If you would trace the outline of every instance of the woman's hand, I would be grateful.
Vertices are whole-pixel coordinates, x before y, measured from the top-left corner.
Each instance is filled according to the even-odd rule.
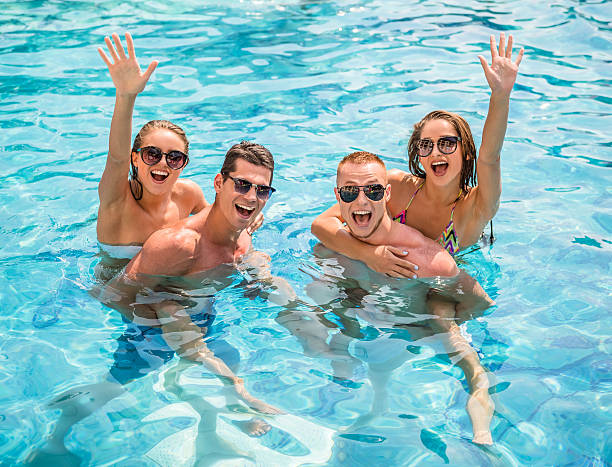
[[[491,34],[490,39],[492,62],[490,66],[487,63],[485,58],[481,55],[478,56],[484,71],[486,79],[490,87],[493,94],[501,93],[499,94],[509,95],[516,80],[519,65],[522,59],[525,50],[521,48],[515,61],[511,61],[513,40],[512,34],[509,36],[507,48],[505,46],[505,36],[503,32],[500,35],[500,43],[498,49],[496,45],[495,37]]]
[[[250,225],[246,228],[247,234],[251,235],[262,226],[264,219],[264,215],[260,212],[253,220]]]
[[[143,90],[148,80],[158,64],[156,60],[152,61],[145,72],[142,73],[136,58],[133,41],[131,36],[128,32],[125,35],[129,57],[126,55],[118,35],[113,32],[112,37],[114,42],[114,46],[109,37],[105,37],[105,42],[110,54],[112,62],[100,47],[98,50],[99,54],[108,67],[110,74],[118,95],[131,95],[135,96]]]
[[[408,252],[400,248],[385,245],[381,245],[375,248],[374,256],[369,259],[366,263],[373,270],[391,277],[404,278],[417,278],[417,274],[418,266],[402,257],[406,256]]]

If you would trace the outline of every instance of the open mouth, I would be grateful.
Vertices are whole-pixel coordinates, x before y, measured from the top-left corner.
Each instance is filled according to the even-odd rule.
[[[444,175],[446,172],[448,167],[448,163],[443,161],[439,161],[438,162],[434,162],[431,166],[433,171],[435,175],[440,176]]]
[[[163,183],[169,175],[169,173],[165,171],[161,170],[153,170],[150,172],[153,179],[153,180],[159,183]]]
[[[254,207],[250,207],[242,205],[241,205],[237,203],[236,202],[235,207],[240,217],[247,219],[252,215],[255,209]]]
[[[352,213],[352,217],[355,222],[357,226],[364,227],[368,225],[371,218],[371,213],[372,212],[363,210],[361,211],[355,211]]]

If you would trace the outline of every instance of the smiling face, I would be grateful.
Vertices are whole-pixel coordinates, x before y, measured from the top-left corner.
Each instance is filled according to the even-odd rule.
[[[247,193],[243,194],[238,193],[235,188],[235,183],[232,178],[217,174],[214,181],[214,184],[217,195],[214,204],[218,204],[225,217],[232,226],[238,230],[246,228],[253,219],[261,212],[267,201],[257,197],[255,187],[251,187]],[[252,164],[243,159],[237,159],[235,162],[234,170],[229,173],[230,177],[247,181],[257,185],[270,185],[272,175],[272,171],[264,166]]]
[[[138,179],[143,184],[143,189],[151,195],[157,196],[169,193],[182,171],[182,169],[174,170],[168,167],[165,156],[156,164],[152,166],[145,164],[142,159],[140,153],[132,152],[132,158],[133,164],[138,170]],[[178,134],[171,130],[164,128],[154,128],[146,133],[143,137],[140,147],[155,146],[165,153],[172,151],[180,151],[186,153],[187,149],[183,140]]]
[[[429,156],[425,157],[420,157],[419,160],[425,171],[427,179],[431,179],[436,184],[445,185],[460,178],[464,157],[461,142],[457,142],[457,146],[454,152],[447,154],[440,152],[437,144],[439,139],[446,136],[459,136],[457,132],[451,123],[445,120],[440,119],[437,119],[426,122],[421,131],[420,139],[430,139],[434,144],[433,150]]]
[[[338,167],[336,195],[340,208],[341,214],[352,234],[357,238],[366,239],[376,231],[386,213],[386,205],[390,196],[390,188],[387,184],[387,177],[385,167],[376,162],[360,163],[346,162]],[[385,193],[381,200],[373,201],[366,196],[361,188],[357,197],[353,202],[344,202],[340,197],[338,187],[375,185],[377,184],[385,187]]]

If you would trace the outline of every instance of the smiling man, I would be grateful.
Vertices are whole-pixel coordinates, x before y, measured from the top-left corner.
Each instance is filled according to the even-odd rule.
[[[216,194],[214,203],[195,215],[180,221],[172,227],[160,230],[151,235],[144,245],[142,251],[127,265],[126,274],[130,278],[140,274],[176,276],[181,276],[210,269],[225,263],[232,263],[247,252],[251,245],[251,238],[245,230],[251,222],[262,210],[270,196],[275,190],[270,185],[273,177],[274,163],[272,154],[264,147],[258,144],[244,141],[233,146],[227,153],[220,173],[215,176],[214,183]]]
[[[438,244],[415,229],[393,221],[387,211],[387,204],[390,198],[390,186],[387,182],[387,173],[383,161],[377,156],[368,152],[355,152],[345,157],[338,165],[336,195],[342,216],[351,235],[364,242],[374,245],[391,245],[408,250],[407,259],[418,265],[421,277],[443,276],[448,277],[457,275],[459,271],[453,258]]]
[[[181,301],[171,299],[134,307],[139,288],[130,285],[144,286],[151,290],[158,290],[165,276],[180,277],[210,270],[224,264],[237,264],[251,248],[251,237],[245,230],[263,208],[274,190],[270,185],[273,177],[274,163],[272,154],[263,146],[245,140],[229,148],[220,172],[214,177],[215,199],[212,205],[172,226],[153,233],[144,244],[142,249],[128,264],[124,274],[111,285],[119,290],[128,290],[130,293],[119,294],[119,300],[108,304],[122,312],[129,320],[161,328],[164,340],[180,356],[196,362],[201,362],[217,375],[231,382],[238,396],[255,409],[265,413],[278,413],[279,410],[255,398],[246,390],[243,380],[237,377],[222,358],[218,358],[204,341],[214,318],[212,302],[208,304],[207,312],[198,314],[188,311]],[[279,280],[279,287],[284,287],[284,283]]]
[[[419,266],[419,277],[448,277],[447,282],[454,285],[443,292],[434,287],[425,292],[422,298],[430,318],[429,325],[434,332],[440,335],[448,353],[464,371],[470,392],[467,408],[473,427],[475,444],[491,444],[490,423],[493,415],[494,405],[488,393],[489,382],[478,356],[462,334],[458,324],[483,311],[494,303],[475,280],[459,269],[451,255],[439,244],[413,228],[393,221],[386,209],[391,193],[384,162],[377,156],[368,152],[355,152],[343,158],[337,169],[337,185],[334,189],[346,230],[354,237],[365,243],[373,245],[389,245],[406,251],[407,259]],[[389,329],[397,326],[392,319],[388,324]]]

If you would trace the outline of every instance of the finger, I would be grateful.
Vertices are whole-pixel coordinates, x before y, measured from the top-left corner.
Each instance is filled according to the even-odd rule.
[[[405,249],[391,246],[388,246],[387,249],[389,251],[396,256],[406,256],[408,253],[409,252]]]
[[[108,36],[104,39],[112,59],[115,63],[120,60],[119,59],[117,54],[109,37]]]
[[[497,55],[497,49],[496,44],[495,37],[496,36],[492,35],[490,37],[490,42],[491,54],[492,58],[496,57]]]
[[[511,34],[508,39],[508,44],[506,50],[505,57],[510,59],[512,54],[513,41],[513,37]]]
[[[124,60],[126,59],[125,51],[124,50],[119,37],[116,33],[113,33],[112,36],[114,42],[118,53],[120,58]]]
[[[417,276],[415,271],[418,270],[418,266],[412,263],[407,262],[402,264],[397,264],[396,267],[395,271],[402,275],[403,277],[416,278]]]
[[[389,277],[399,278],[403,278],[404,276],[401,275],[393,271],[385,274],[386,275]]]
[[[158,62],[159,61],[155,60],[151,62],[147,69],[144,73],[144,77],[148,82],[148,80],[153,72],[156,68],[158,64]]]
[[[130,58],[134,59],[135,57],[135,52],[133,40],[131,34],[128,32],[126,32],[125,35],[128,53]]]
[[[106,55],[100,46],[99,48],[97,49],[99,54],[107,66],[108,67],[110,68],[112,64],[110,60]]]
[[[502,31],[500,34],[499,54],[499,56],[504,57],[505,55],[505,35]]]
[[[483,55],[478,55],[478,59],[479,59],[483,69],[486,75],[489,71],[489,66],[486,60]]]
[[[416,279],[417,275],[411,270],[407,268],[403,268],[400,266],[401,267],[395,269],[394,272],[396,275],[395,277],[405,278],[412,279]]]
[[[518,66],[520,64],[523,57],[524,52],[524,48],[521,48],[519,52],[518,57],[515,63]]]

